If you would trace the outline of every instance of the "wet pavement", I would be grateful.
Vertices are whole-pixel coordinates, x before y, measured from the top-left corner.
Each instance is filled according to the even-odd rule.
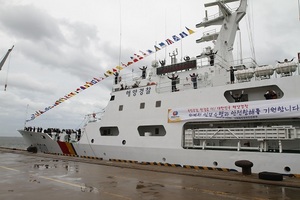
[[[236,199],[241,200],[246,199],[254,199],[259,200],[268,199],[300,199],[300,179],[285,177],[284,181],[265,181],[257,179],[256,175],[245,177],[241,173],[231,172],[207,172],[188,169],[157,166],[146,166],[128,163],[122,163],[76,158],[44,154],[32,154],[20,151],[13,151],[0,149],[0,198],[5,200],[16,199],[28,200],[35,199],[51,200],[64,198],[73,200],[82,199],[99,199],[128,200],[133,199],[144,200],[167,199],[177,200],[182,199]]]

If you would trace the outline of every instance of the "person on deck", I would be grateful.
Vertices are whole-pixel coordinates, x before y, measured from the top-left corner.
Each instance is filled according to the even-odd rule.
[[[277,99],[277,93],[273,90],[267,90],[267,91],[264,95],[265,99],[268,100],[273,99]]]
[[[230,72],[230,83],[233,84],[234,84],[235,80],[234,71],[237,71],[237,69],[235,69],[231,66],[229,70],[226,70]]]
[[[192,73],[194,74],[190,74],[191,80],[193,84],[193,88],[196,89],[197,89],[197,80],[198,74]]]
[[[295,59],[294,58],[289,61],[288,59],[284,59],[284,61],[283,62],[279,61],[276,61],[280,64],[287,63],[287,62],[291,62]]]
[[[176,86],[178,78],[178,74],[176,77],[175,74],[172,74],[172,77],[167,76],[169,77],[168,78],[172,80],[171,82],[172,88],[172,92],[176,92],[177,90]]]
[[[205,54],[206,55],[210,58],[210,65],[213,66],[214,66],[214,62],[215,56],[216,55],[218,51],[214,52],[212,51],[214,50],[210,50],[210,52]]]
[[[142,70],[142,79],[145,79],[146,77],[146,71],[147,67],[143,66],[143,67],[138,69]]]
[[[114,73],[115,77],[115,84],[118,84],[119,74],[120,73],[116,72]]]
[[[242,101],[243,93],[244,95],[244,91],[243,89],[241,94],[235,94],[233,95],[231,90],[230,93],[231,97],[236,101],[234,102],[241,102]]]

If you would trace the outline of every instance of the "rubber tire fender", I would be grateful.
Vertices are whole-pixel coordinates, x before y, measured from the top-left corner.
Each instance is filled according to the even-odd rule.
[[[279,173],[272,172],[268,172],[264,171],[265,172],[260,172],[258,175],[259,179],[267,180],[276,181],[283,181],[283,175]]]

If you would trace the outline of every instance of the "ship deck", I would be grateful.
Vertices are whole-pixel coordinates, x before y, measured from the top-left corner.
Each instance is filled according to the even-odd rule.
[[[238,172],[227,172],[191,169],[175,167],[158,166],[119,162],[108,161],[93,159],[45,154],[33,154],[26,151],[3,148],[0,148],[0,177],[1,181],[0,196],[1,199],[16,199],[21,198],[25,200],[40,197],[44,199],[52,199],[64,197],[72,199],[81,199],[85,198],[92,199],[175,199],[196,199],[200,195],[205,199],[274,199],[281,197],[284,199],[299,199],[300,195],[300,178],[284,177],[284,181],[270,181],[259,179],[257,174],[245,176]]]

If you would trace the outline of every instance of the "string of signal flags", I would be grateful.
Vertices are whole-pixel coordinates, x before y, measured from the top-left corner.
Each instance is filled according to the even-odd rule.
[[[50,110],[54,108],[67,100],[73,97],[79,93],[109,77],[115,73],[115,72],[120,71],[125,68],[130,66],[131,65],[140,61],[146,57],[171,45],[195,33],[195,31],[186,27],[185,26],[186,31],[183,31],[176,35],[173,35],[170,40],[170,38],[165,39],[163,42],[158,43],[158,45],[154,45],[154,50],[148,49],[146,51],[142,51],[140,50],[138,54],[133,54],[135,55],[130,57],[131,60],[126,63],[121,62],[121,66],[117,66],[109,70],[108,70],[101,76],[93,78],[91,81],[87,82],[83,85],[80,86],[73,91],[55,101],[52,105],[47,106],[44,110],[38,110],[34,112],[36,113],[31,114],[31,115],[30,119],[27,119],[26,122],[32,121],[33,120]]]

